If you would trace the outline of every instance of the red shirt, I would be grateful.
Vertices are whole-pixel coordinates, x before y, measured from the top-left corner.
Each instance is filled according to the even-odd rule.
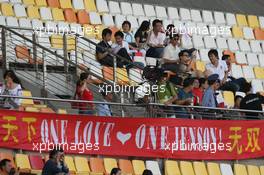
[[[93,93],[87,88],[84,89],[82,93],[81,88],[80,86],[78,87],[77,88],[77,95],[79,100],[92,101],[94,100]],[[78,104],[79,108],[79,109],[83,110],[92,109],[94,105],[93,103],[80,103]]]
[[[194,99],[194,105],[200,105],[202,103],[203,97],[204,92],[199,88],[193,88],[193,91],[192,92],[195,98]]]

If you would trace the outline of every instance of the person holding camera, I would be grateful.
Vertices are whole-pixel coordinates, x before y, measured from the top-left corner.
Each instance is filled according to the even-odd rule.
[[[69,169],[66,164],[64,158],[64,152],[62,148],[56,148],[51,151],[50,150],[49,159],[45,164],[42,170],[42,175],[68,175],[69,173]]]
[[[12,164],[11,160],[7,159],[4,159],[0,161],[0,175],[19,175],[20,171],[19,173],[19,168],[15,169]]]

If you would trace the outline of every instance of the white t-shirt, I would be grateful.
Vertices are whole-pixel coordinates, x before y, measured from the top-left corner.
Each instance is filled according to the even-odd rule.
[[[165,47],[164,52],[163,58],[169,60],[175,60],[175,61],[179,59],[179,56],[178,55],[181,50],[180,49],[177,45],[175,48],[172,44],[169,44],[169,45]]]
[[[1,92],[2,95],[19,96],[22,96],[22,88],[20,84],[16,84],[18,85],[13,89],[8,90],[4,85]],[[23,99],[17,98],[11,98],[11,100],[19,106],[21,104],[21,100]],[[8,100],[6,100],[4,105],[5,107],[13,109],[13,106],[10,104]]]
[[[212,63],[208,63],[206,66],[206,70],[209,70],[211,74],[217,74],[219,75],[219,79],[222,80],[224,79],[225,73],[227,70],[228,72],[228,68],[226,62],[222,60],[218,60],[218,65],[216,68]]]
[[[125,48],[129,54],[130,50],[129,49],[129,45],[126,41],[122,41],[122,46],[117,44],[117,43],[112,44],[112,48],[114,49],[114,53],[117,53],[121,48]]]
[[[166,37],[165,33],[159,32],[157,36],[155,35],[153,31],[152,32],[151,30],[150,35],[148,43],[154,45],[163,45],[165,41]]]

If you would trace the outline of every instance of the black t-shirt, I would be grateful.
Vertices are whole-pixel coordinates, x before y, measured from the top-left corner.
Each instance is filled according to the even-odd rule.
[[[264,102],[264,97],[260,95],[256,94],[250,94],[246,96],[241,100],[240,107],[240,109],[251,110],[263,111],[262,110],[262,105]],[[251,116],[257,116],[258,114],[259,113],[246,112],[246,115]]]
[[[96,46],[96,53],[104,53],[106,50],[107,49],[112,47],[107,43],[108,42],[102,41],[98,43],[98,46]]]
[[[58,168],[57,163],[52,160],[48,160],[45,164],[42,171],[42,175],[56,175],[58,173],[65,173],[65,174],[69,173],[69,169],[63,166],[59,167]]]

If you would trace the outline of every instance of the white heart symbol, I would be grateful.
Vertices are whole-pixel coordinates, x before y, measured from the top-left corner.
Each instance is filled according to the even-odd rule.
[[[131,133],[128,133],[124,134],[121,132],[117,132],[117,136],[116,134],[118,140],[124,145],[124,143],[128,141],[131,137]]]

